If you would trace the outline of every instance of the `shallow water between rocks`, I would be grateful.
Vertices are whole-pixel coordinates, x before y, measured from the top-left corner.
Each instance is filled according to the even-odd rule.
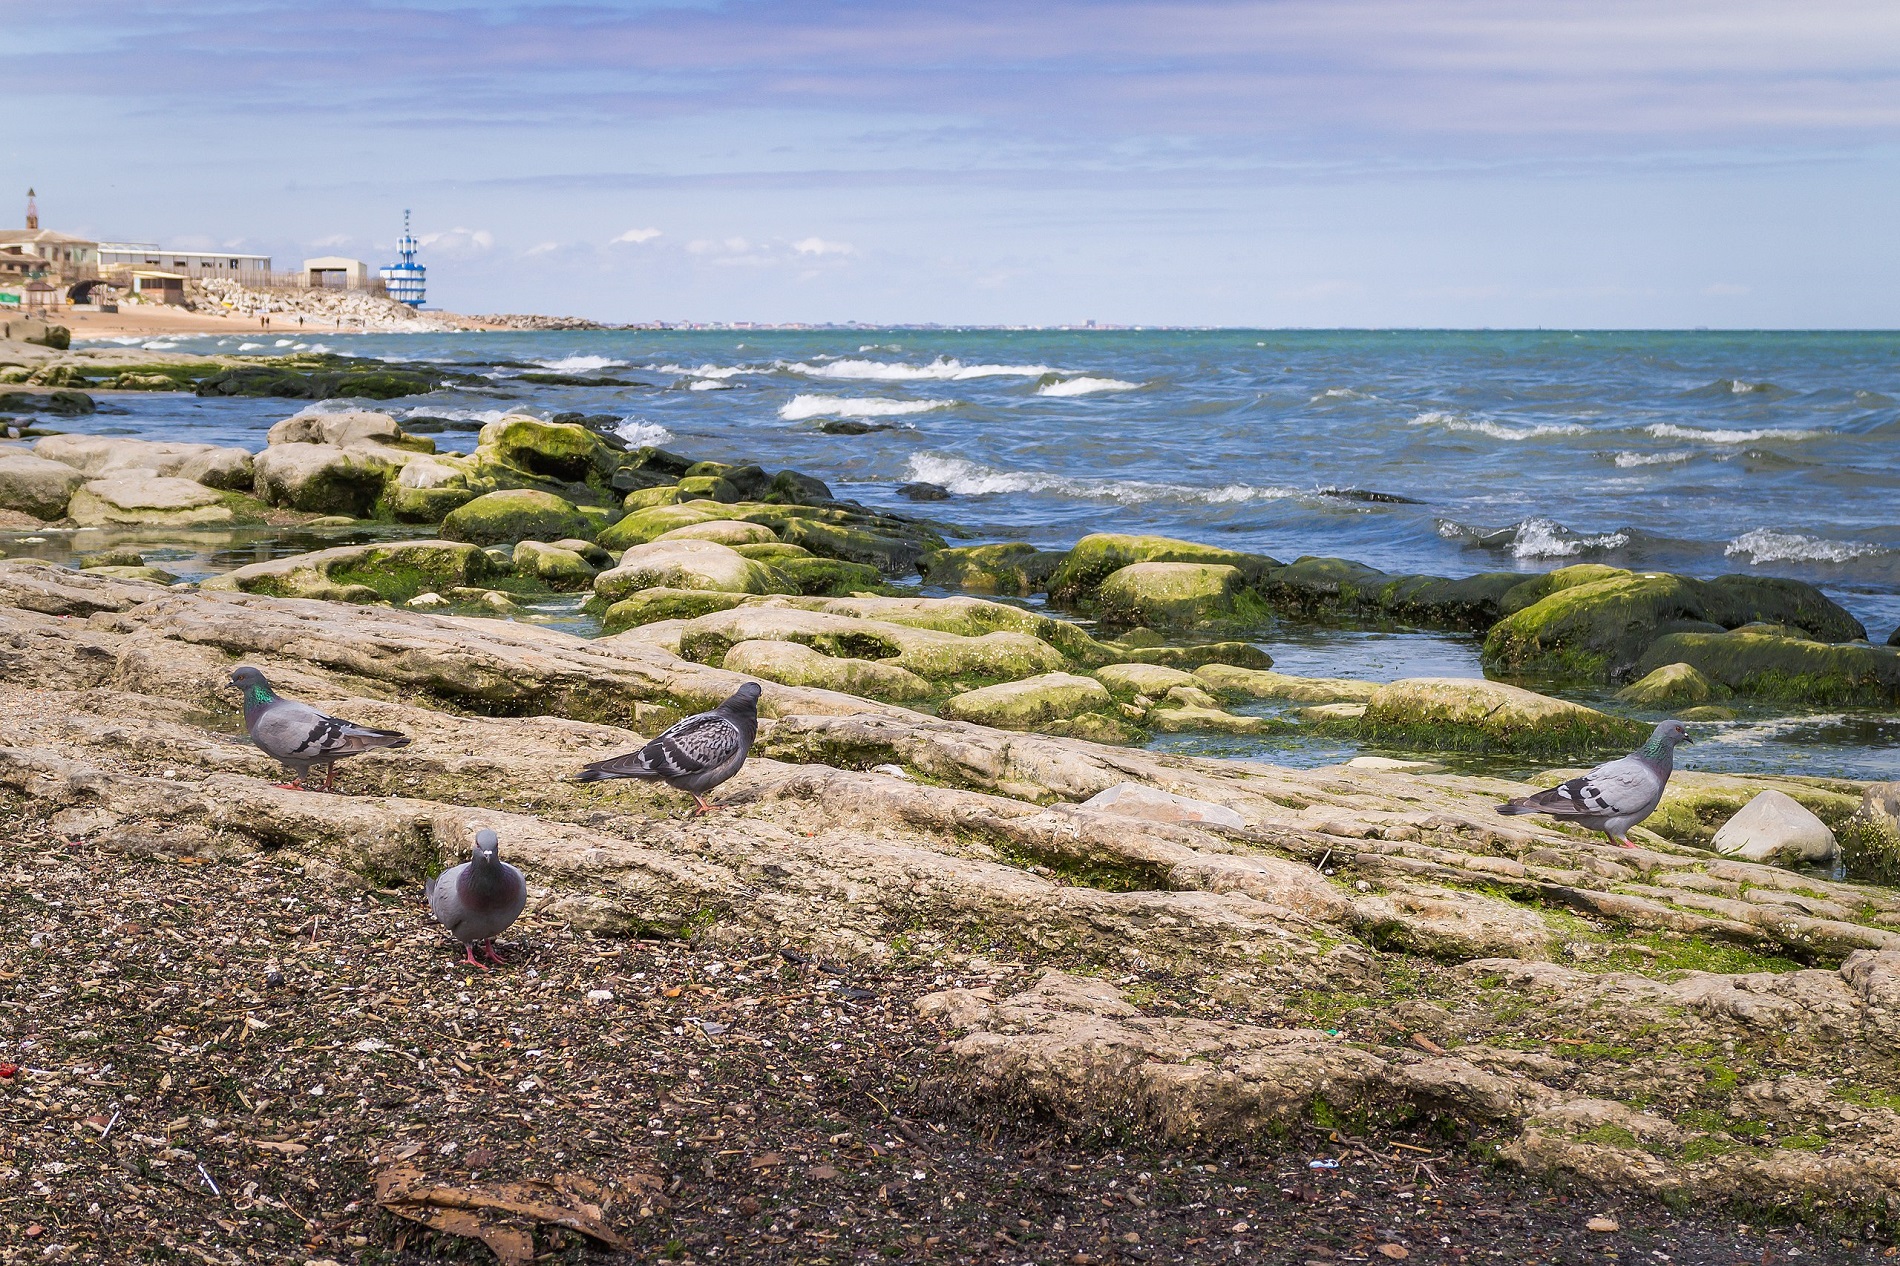
[[[977,542],[1013,538],[1063,548],[1091,530],[1158,532],[1291,559],[1307,553],[1346,556],[1387,570],[1459,575],[1504,568],[1536,572],[1585,560],[1686,572],[1785,575],[1821,585],[1882,640],[1900,616],[1900,469],[1889,460],[1900,417],[1900,338],[1888,335],[1283,332],[831,331],[618,331],[323,337],[324,351],[478,369],[493,383],[384,402],[357,402],[426,429],[442,449],[467,451],[481,422],[509,412],[613,414],[624,437],[701,457],[795,468],[828,480],[839,496],[960,526]],[[1900,777],[1900,715],[1742,704],[1737,721],[1696,724],[1684,768],[1888,779]],[[0,553],[62,561],[109,546],[135,545],[149,562],[189,581],[269,558],[429,528],[251,529],[217,532],[53,532],[0,534]],[[1279,622],[1256,633],[1282,673],[1367,679],[1483,675],[1473,636]],[[88,433],[261,446],[269,424],[310,405],[273,399],[203,399],[177,393],[99,393],[100,413],[45,424]],[[1257,737],[1157,735],[1155,748],[1300,766],[1328,765],[1360,753],[1359,744],[1292,731]],[[306,340],[203,337],[146,341],[154,351],[262,355],[312,349]],[[599,631],[576,595],[535,602],[521,618],[589,637]],[[510,381],[535,370],[614,381],[596,386]],[[1496,774],[1528,774],[1536,768],[1496,757],[1450,762]],[[897,490],[920,479],[942,488],[948,499],[914,503]],[[1587,703],[1616,708],[1606,694],[1562,692]]]

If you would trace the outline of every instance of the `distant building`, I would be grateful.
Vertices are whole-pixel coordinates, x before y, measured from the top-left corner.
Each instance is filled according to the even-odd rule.
[[[98,275],[99,242],[40,228],[34,190],[28,189],[25,229],[0,231],[0,255],[10,256],[3,267],[9,276],[22,275],[57,285],[95,279]]]
[[[405,210],[404,232],[398,243],[399,263],[380,269],[380,275],[390,298],[418,309],[424,304],[426,267],[416,261],[419,244],[410,232],[410,212]]]
[[[368,289],[370,282],[370,268],[364,261],[343,257],[317,257],[303,260],[304,284],[313,289],[329,288],[355,290]]]
[[[151,243],[107,242],[98,245],[99,267],[106,272],[141,269],[161,269],[194,280],[217,278],[231,280],[250,286],[268,287],[272,279],[271,256],[245,253],[165,249]]]

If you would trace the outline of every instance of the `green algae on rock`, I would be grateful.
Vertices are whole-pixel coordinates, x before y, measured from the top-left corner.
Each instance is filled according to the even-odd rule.
[[[929,697],[935,690],[929,681],[891,662],[828,655],[803,644],[789,641],[761,640],[736,643],[725,655],[721,664],[724,669],[786,685],[834,690],[861,697],[896,702]]]
[[[1228,564],[1152,561],[1127,565],[1104,577],[1095,589],[1094,603],[1097,616],[1106,628],[1153,627],[1184,629],[1213,624],[1259,624],[1268,615],[1265,606],[1246,589],[1242,571]]]
[[[1194,668],[1194,677],[1219,696],[1230,699],[1281,700],[1306,704],[1365,703],[1379,688],[1379,683],[1350,679],[1301,677],[1219,663],[1211,663]]]
[[[1672,708],[1706,703],[1712,700],[1729,698],[1729,688],[1712,681],[1690,664],[1676,662],[1661,665],[1617,693],[1616,698],[1620,701],[1643,707]]]
[[[1002,682],[960,694],[945,701],[939,710],[944,717],[1011,730],[1034,730],[1050,723],[1069,721],[1087,712],[1113,716],[1119,711],[1105,686],[1094,679],[1058,671],[1019,680]]]
[[[1382,686],[1371,695],[1355,728],[1361,740],[1420,750],[1451,751],[1503,751],[1526,754],[1624,753],[1641,743],[1649,731],[1648,725],[1502,683],[1460,678],[1418,678],[1401,680]]]
[[[790,593],[793,587],[777,569],[739,554],[728,546],[707,540],[672,538],[657,540],[628,549],[615,567],[598,575],[593,584],[598,597],[611,603],[639,590],[655,588],[714,590],[750,594]]]
[[[551,493],[531,489],[510,489],[486,493],[467,502],[445,516],[440,527],[444,538],[478,544],[508,544],[530,539],[550,541],[570,537],[584,539],[594,536],[593,522],[572,503]]]
[[[1690,632],[1669,634],[1657,640],[1637,662],[1638,672],[1673,663],[1690,664],[1710,681],[1743,696],[1837,705],[1868,704],[1891,706],[1900,702],[1900,648],[1877,646],[1864,642],[1829,643],[1810,640],[1783,626],[1747,625],[1725,632]]]
[[[403,602],[423,592],[479,585],[498,574],[494,561],[478,546],[444,540],[424,540],[338,547],[244,566],[201,582],[198,588],[209,591],[225,590],[295,598],[311,598],[360,603]]]
[[[728,610],[746,601],[747,595],[713,590],[694,590],[665,587],[653,587],[631,593],[608,606],[602,615],[603,632],[613,634],[628,629],[666,621],[683,621],[714,612]]]
[[[511,561],[517,574],[532,577],[555,591],[590,589],[597,574],[597,568],[579,552],[559,545],[523,539],[514,548]]]
[[[924,555],[917,564],[925,584],[957,588],[969,593],[1025,597],[1045,589],[1057,567],[1066,556],[1060,552],[1039,550],[1024,542],[1006,542],[997,544],[945,549]]]
[[[1266,570],[1278,565],[1273,559],[1172,538],[1097,532],[1083,537],[1070,549],[1048,579],[1048,590],[1052,600],[1070,602],[1091,597],[1102,582],[1123,567],[1142,562],[1177,562],[1222,564],[1238,568],[1250,582]]]

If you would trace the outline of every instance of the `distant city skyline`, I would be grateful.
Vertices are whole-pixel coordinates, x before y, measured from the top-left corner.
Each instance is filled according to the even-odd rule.
[[[1665,3],[1349,0],[887,4],[844,2],[518,3],[184,0],[151,7],[73,0],[14,15],[13,118],[31,120],[2,143],[15,188],[0,224],[16,228],[33,185],[45,227],[101,239],[269,254],[283,262],[333,253],[389,265],[410,207],[433,305],[465,311],[543,311],[611,320],[1280,326],[1900,327],[1895,205],[1900,201],[1900,6],[1850,0]]]

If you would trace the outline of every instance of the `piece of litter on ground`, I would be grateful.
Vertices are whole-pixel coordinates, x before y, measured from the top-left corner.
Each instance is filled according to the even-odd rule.
[[[1594,1232],[1605,1233],[1615,1232],[1619,1230],[1620,1226],[1616,1219],[1606,1216],[1596,1216],[1588,1220],[1586,1224],[1587,1229]]]
[[[1314,1169],[1337,1169],[1339,1166],[1339,1160],[1330,1158],[1323,1158],[1313,1160],[1309,1162],[1309,1168]]]

